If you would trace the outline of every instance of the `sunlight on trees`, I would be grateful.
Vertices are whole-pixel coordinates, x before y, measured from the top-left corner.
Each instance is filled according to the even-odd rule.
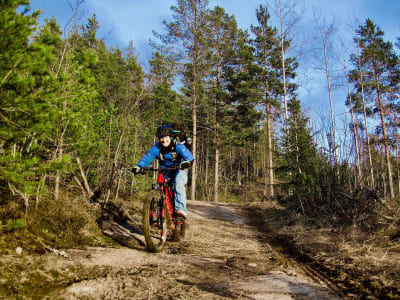
[[[331,121],[324,121],[327,129],[313,127],[309,116],[302,108],[298,90],[297,68],[302,61],[289,50],[298,47],[291,38],[302,14],[294,2],[268,1],[254,12],[254,24],[248,29],[239,28],[234,16],[227,14],[222,7],[210,8],[206,0],[178,0],[171,10],[171,21],[165,20],[166,34],[155,33],[154,51],[146,72],[138,62],[133,43],[126,49],[108,47],[97,35],[100,25],[95,14],[79,26],[74,18],[79,12],[79,0],[72,13],[71,22],[64,35],[54,17],[38,27],[38,11],[23,10],[30,1],[12,0],[5,3],[0,13],[0,120],[0,161],[1,205],[20,203],[26,215],[45,197],[58,199],[64,191],[75,188],[88,200],[104,204],[125,194],[134,194],[143,189],[143,183],[127,172],[154,140],[154,129],[163,121],[182,123],[192,137],[195,164],[191,170],[191,199],[240,202],[277,199],[291,203],[295,210],[305,215],[334,213],[336,206],[350,197],[366,187],[376,190],[383,197],[394,199],[400,195],[399,83],[400,79],[399,57],[378,26],[368,19],[355,30],[352,55],[331,56],[334,26],[323,22],[321,16],[314,14],[316,30],[320,31],[320,43],[325,54],[321,62],[325,71],[329,96]],[[346,99],[333,99],[331,81],[333,74],[328,57],[340,65],[346,91]],[[349,124],[339,124],[333,113],[333,100],[346,102],[349,107]],[[326,145],[317,143],[317,133],[333,143],[329,151]],[[341,126],[345,126],[342,137],[334,131]],[[272,21],[270,12],[278,16],[278,24]],[[355,153],[346,157],[337,153]],[[350,138],[343,136],[351,129]],[[400,48],[399,37],[396,45]]]

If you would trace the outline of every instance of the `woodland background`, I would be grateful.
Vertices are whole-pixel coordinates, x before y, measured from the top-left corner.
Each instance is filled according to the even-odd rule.
[[[63,31],[54,18],[38,26],[39,11],[29,11],[29,0],[0,0],[0,230],[9,232],[19,228],[36,228],[33,233],[55,237],[57,231],[68,227],[71,233],[82,227],[87,220],[74,213],[82,210],[71,206],[73,196],[84,194],[86,201],[83,206],[98,203],[103,206],[117,199],[137,196],[149,189],[151,178],[134,176],[129,171],[155,140],[155,129],[164,121],[182,123],[193,140],[192,150],[196,161],[190,172],[189,200],[250,202],[274,199],[286,205],[291,212],[305,216],[314,222],[354,222],[361,213],[368,213],[373,207],[362,204],[368,199],[382,199],[398,201],[400,192],[399,106],[400,70],[399,59],[394,47],[400,48],[399,37],[395,46],[388,42],[377,24],[369,19],[353,27],[353,40],[338,48],[340,41],[333,39],[335,27],[314,11],[315,25],[320,34],[313,42],[318,48],[319,67],[325,74],[330,99],[324,99],[330,118],[318,119],[302,109],[297,72],[301,45],[294,43],[295,26],[301,15],[294,2],[275,0],[259,7],[254,13],[254,22],[250,28],[238,28],[234,15],[228,15],[222,7],[210,8],[207,0],[178,0],[171,9],[172,19],[164,22],[165,33],[155,33],[152,44],[154,51],[147,71],[138,62],[133,43],[126,49],[108,47],[96,34],[100,25],[94,14],[83,24],[76,24],[75,20],[83,0],[74,2],[70,24]],[[339,81],[346,95],[342,100],[348,107],[348,115],[339,121],[334,116],[331,90]],[[280,23],[272,24],[271,13],[277,15]],[[348,54],[334,49],[351,48]]]

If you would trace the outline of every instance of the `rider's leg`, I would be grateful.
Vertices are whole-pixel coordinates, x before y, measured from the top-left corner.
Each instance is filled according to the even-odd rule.
[[[177,174],[176,174],[174,182],[175,188],[175,202],[176,210],[177,212],[181,212],[186,216],[187,211],[186,208],[186,193],[185,184],[186,186],[188,180],[187,171],[185,170],[178,170]]]

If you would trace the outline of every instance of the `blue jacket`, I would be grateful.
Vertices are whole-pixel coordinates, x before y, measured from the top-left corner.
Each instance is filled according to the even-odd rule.
[[[175,146],[175,151],[177,155],[175,159],[172,157],[172,152],[164,153],[162,159],[160,155],[161,147],[161,143],[157,142],[140,160],[137,165],[142,168],[149,166],[152,161],[156,158],[160,160],[161,167],[169,167],[180,163],[181,162],[186,160],[192,162],[194,159],[192,153],[187,149],[185,145],[180,142]]]

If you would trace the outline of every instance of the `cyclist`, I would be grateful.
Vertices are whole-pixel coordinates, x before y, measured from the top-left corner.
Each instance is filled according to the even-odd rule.
[[[134,174],[139,173],[141,169],[150,165],[152,161],[156,158],[160,161],[160,165],[161,169],[179,165],[179,169],[173,170],[167,170],[163,171],[164,177],[174,179],[175,205],[178,217],[186,218],[187,213],[186,206],[186,192],[185,185],[188,181],[187,170],[193,163],[194,158],[192,154],[186,146],[172,136],[172,127],[168,124],[163,124],[157,128],[156,136],[158,137],[159,141],[148,150],[146,154],[142,157],[133,169]]]

